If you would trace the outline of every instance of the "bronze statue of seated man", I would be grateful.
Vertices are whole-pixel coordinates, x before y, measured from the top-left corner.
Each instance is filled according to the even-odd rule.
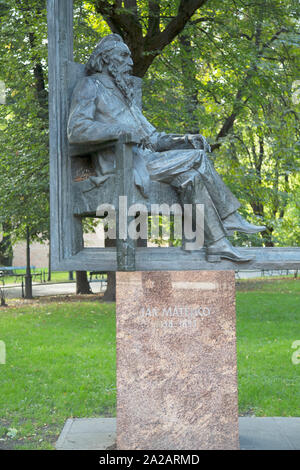
[[[132,77],[130,73],[133,65],[130,50],[119,35],[111,34],[100,41],[91,56],[86,66],[86,76],[80,80],[73,92],[68,125],[68,139],[71,144],[95,144],[110,141],[129,133],[136,136],[134,141],[139,143],[134,148],[134,181],[146,199],[151,181],[167,183],[178,190],[181,203],[195,203],[204,204],[204,232],[207,260],[214,261],[224,258],[236,261],[248,261],[249,257],[243,257],[239,251],[230,244],[226,237],[235,230],[247,233],[254,233],[264,230],[265,226],[256,226],[247,222],[237,211],[241,204],[226,186],[216,171],[208,156],[210,148],[204,137],[200,135],[181,135],[160,133],[149,123],[136,103],[134,97]],[[90,177],[95,186],[99,186],[115,172],[114,151],[104,151],[93,157],[96,175]],[[152,201],[156,203],[165,201]]]

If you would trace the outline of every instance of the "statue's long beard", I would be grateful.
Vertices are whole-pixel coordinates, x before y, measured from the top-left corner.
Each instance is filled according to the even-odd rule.
[[[114,80],[116,85],[120,90],[124,96],[129,102],[129,104],[131,104],[133,100],[133,82],[132,78],[129,74],[125,72],[121,72],[116,68],[114,64],[110,63],[108,66],[108,70]]]

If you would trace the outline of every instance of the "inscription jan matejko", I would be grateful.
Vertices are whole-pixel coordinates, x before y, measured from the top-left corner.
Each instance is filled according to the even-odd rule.
[[[211,315],[211,311],[208,307],[198,306],[200,307],[182,306],[170,306],[161,308],[145,306],[140,309],[140,314],[142,319],[154,319],[156,324],[163,328],[172,328],[176,327],[183,328],[197,328],[198,322],[201,318],[207,317]]]

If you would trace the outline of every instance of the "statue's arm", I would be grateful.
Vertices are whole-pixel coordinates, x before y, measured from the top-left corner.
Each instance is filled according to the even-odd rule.
[[[86,77],[79,82],[73,93],[67,129],[68,139],[71,144],[94,144],[101,143],[118,139],[122,135],[126,133],[126,129],[122,129],[118,126],[111,124],[108,122],[101,122],[96,119],[96,110],[97,88],[93,80]]]
[[[210,152],[210,147],[206,140],[202,135],[198,134],[187,134],[183,135],[177,134],[167,134],[161,133],[157,135],[156,148],[157,151],[162,152],[167,150],[188,149],[196,148],[203,149]]]

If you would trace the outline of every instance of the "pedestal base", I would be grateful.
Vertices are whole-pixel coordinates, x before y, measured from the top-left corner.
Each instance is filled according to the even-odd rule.
[[[168,450],[239,449],[236,353],[235,310],[235,280],[233,271],[174,271],[170,272],[117,272],[117,449]]]

